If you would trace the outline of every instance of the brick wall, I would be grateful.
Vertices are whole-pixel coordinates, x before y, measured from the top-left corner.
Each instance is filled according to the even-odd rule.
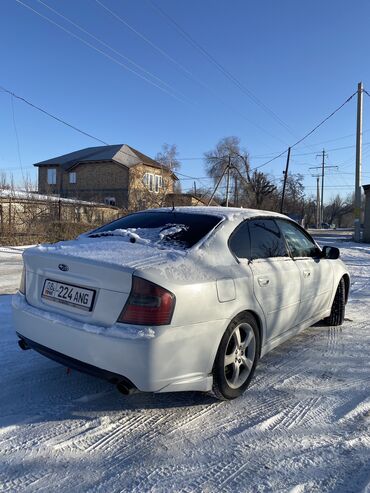
[[[140,208],[160,206],[166,193],[172,193],[174,188],[174,181],[169,172],[152,166],[144,165],[138,165],[129,169],[112,161],[104,162],[83,163],[66,172],[62,170],[59,166],[39,167],[39,193],[48,194],[56,194],[62,197],[75,198],[82,200],[104,203],[105,199],[109,197],[114,198],[117,207],[133,210]],[[143,182],[144,173],[149,173],[162,176],[163,182],[163,188],[157,193],[148,189]],[[55,168],[57,176],[56,185],[47,185],[47,168]],[[76,183],[70,183],[70,172],[76,173]]]

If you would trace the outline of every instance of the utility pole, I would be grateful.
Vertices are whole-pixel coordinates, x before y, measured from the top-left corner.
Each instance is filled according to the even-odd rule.
[[[356,144],[356,157],[355,192],[355,216],[354,225],[355,229],[354,234],[354,239],[356,242],[360,242],[361,218],[361,178],[362,156],[362,120],[363,98],[363,86],[362,82],[358,82],[357,101],[357,121]]]
[[[311,176],[317,179],[317,189],[316,208],[316,229],[319,229],[321,223],[320,218],[321,214],[320,199],[320,179],[321,175],[319,174],[312,174]]]
[[[238,207],[238,201],[239,203],[238,196],[238,181],[236,175],[234,178],[234,206],[237,207]]]
[[[316,176],[317,180],[317,201],[316,220],[316,226],[318,230],[320,226],[320,209],[321,211],[320,204],[320,175]]]
[[[326,153],[325,155],[325,151],[323,148],[322,155],[322,173],[321,180],[322,178],[321,185],[321,206],[320,223],[320,228],[323,221],[324,217],[324,185],[325,165],[325,157],[327,157]]]
[[[217,181],[216,185],[207,204],[207,206],[210,206],[214,196],[215,195],[220,184],[225,175],[229,170],[230,165],[228,164],[224,169],[221,175]],[[229,155],[229,159],[230,161],[230,157]]]
[[[321,202],[319,218],[319,225],[320,229],[324,218],[324,184],[325,170],[327,169],[331,169],[335,168],[338,169],[338,166],[330,166],[325,164],[325,160],[328,156],[325,152],[324,148],[322,152],[323,153],[321,153],[317,155],[322,157],[322,162],[321,166],[314,167],[310,167],[309,170],[321,170],[321,198],[320,196]],[[317,179],[317,175],[312,175],[315,176]]]
[[[283,213],[284,203],[286,186],[288,174],[289,163],[290,159],[291,147],[289,147],[288,150],[286,165],[286,168],[284,174],[284,178],[282,195],[280,209],[280,213]]]
[[[228,158],[227,173],[226,194],[226,207],[230,206],[229,205],[229,196],[230,178],[230,173],[231,161],[231,157],[229,154]]]

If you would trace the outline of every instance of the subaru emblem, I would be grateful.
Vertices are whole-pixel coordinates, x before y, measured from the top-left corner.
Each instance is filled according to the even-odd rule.
[[[69,270],[69,267],[67,265],[63,264],[59,264],[58,267],[61,271],[65,272]]]

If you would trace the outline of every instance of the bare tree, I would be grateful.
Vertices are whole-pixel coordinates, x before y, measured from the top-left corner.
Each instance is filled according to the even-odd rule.
[[[247,152],[241,148],[239,138],[235,136],[223,137],[219,142],[218,142],[213,150],[204,153],[204,159],[207,173],[213,180],[215,184],[217,183],[225,171],[229,163],[231,164],[230,173],[230,188],[231,196],[234,196],[234,202],[238,203],[239,189],[242,188],[242,184],[247,178],[247,174],[249,171],[249,157]],[[222,181],[226,182],[226,175]]]
[[[160,152],[156,153],[155,160],[167,167],[172,171],[179,170],[181,166],[180,160],[178,158],[178,150],[176,144],[171,144],[164,143]]]
[[[344,199],[338,194],[332,198],[325,208],[324,211],[324,217],[326,221],[330,224],[334,223],[341,228],[343,219],[346,215],[350,215],[354,211],[354,207],[353,198],[350,196]]]
[[[262,208],[264,202],[266,198],[270,196],[276,191],[276,187],[266,174],[260,171],[254,170],[252,173],[248,172],[248,183],[247,188],[249,195],[249,200],[250,206],[254,207],[258,209]]]
[[[14,182],[13,175],[11,174],[9,179],[8,176],[5,171],[1,171],[0,174],[0,190],[14,190]]]

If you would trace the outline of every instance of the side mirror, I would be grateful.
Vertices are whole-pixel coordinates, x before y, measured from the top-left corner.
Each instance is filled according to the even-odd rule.
[[[322,257],[326,259],[330,259],[334,260],[339,258],[340,256],[340,250],[336,247],[328,246],[324,246],[322,252]]]

